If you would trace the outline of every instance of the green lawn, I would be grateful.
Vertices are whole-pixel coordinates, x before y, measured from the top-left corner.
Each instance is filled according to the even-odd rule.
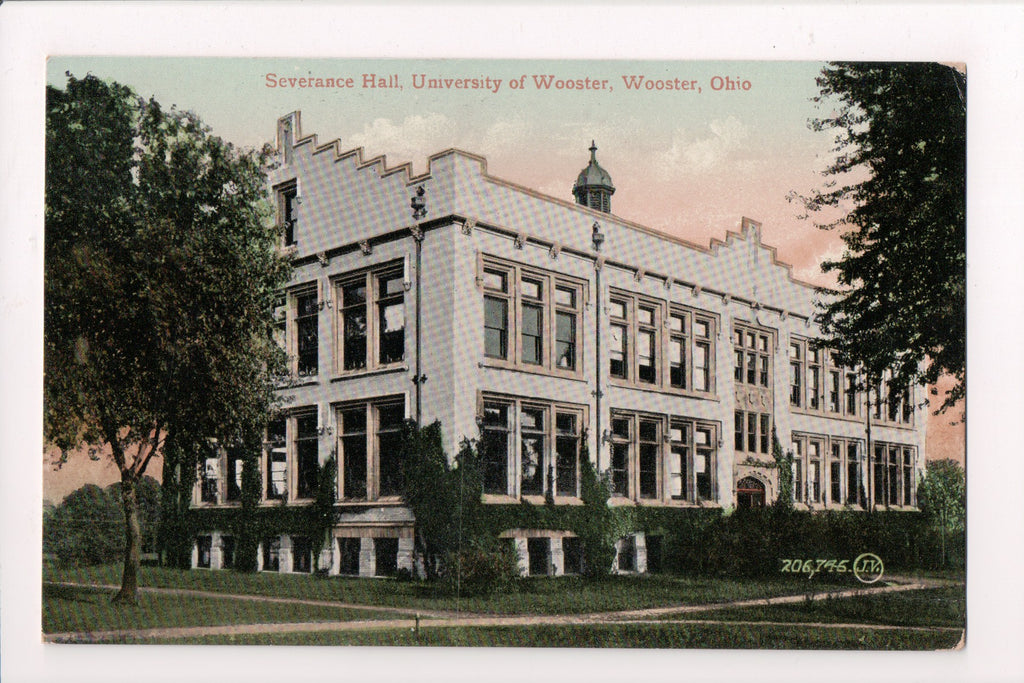
[[[244,575],[229,571],[179,570],[143,566],[140,577],[140,586],[178,588],[220,592],[333,601],[421,610],[459,610],[472,613],[513,614],[565,614],[624,610],[684,604],[703,604],[729,600],[760,598],[861,586],[849,575],[816,575],[813,580],[786,575],[768,580],[740,580],[701,577],[653,576],[615,576],[594,580],[572,577],[525,579],[519,581],[513,591],[497,595],[456,598],[429,584],[407,581],[379,580],[269,573]],[[119,584],[120,567],[112,565],[81,569],[45,569],[44,580],[108,584]]]
[[[206,644],[307,645],[400,646],[541,647],[641,648],[733,648],[756,649],[919,650],[950,649],[959,641],[959,634],[947,632],[909,632],[862,629],[811,629],[796,627],[774,627],[770,629],[741,625],[641,624],[604,624],[579,626],[479,627],[423,628],[418,636],[405,629],[340,632],[241,635],[147,642]]]
[[[43,632],[48,633],[142,629],[169,627],[289,622],[339,621],[395,618],[390,613],[232,599],[141,593],[138,606],[129,607],[114,606],[109,602],[113,592],[108,589],[54,586],[43,586]]]
[[[966,620],[966,596],[964,586],[959,586],[825,600],[786,605],[752,607],[741,609],[717,610],[696,615],[677,615],[679,619],[694,618],[727,621],[761,621],[884,624],[908,626],[943,626],[964,628]]]

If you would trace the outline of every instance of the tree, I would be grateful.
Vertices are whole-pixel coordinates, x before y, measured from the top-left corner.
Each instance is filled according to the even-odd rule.
[[[812,129],[835,131],[835,161],[824,170],[825,188],[802,199],[811,212],[833,207],[848,212],[837,220],[817,224],[824,229],[841,228],[846,250],[841,259],[822,263],[824,272],[836,272],[841,291],[828,293],[820,311],[820,322],[828,343],[843,363],[864,367],[870,386],[878,386],[887,370],[892,371],[889,396],[897,400],[911,383],[933,383],[946,373],[957,380],[940,407],[943,412],[965,396],[965,295],[966,75],[952,67],[925,63],[830,63],[817,80],[821,93],[814,101],[838,103],[839,108],[829,116],[811,121]]]
[[[43,537],[44,551],[55,555],[62,564],[76,566],[103,564],[115,561],[124,551],[123,517],[120,506],[120,484],[116,483],[103,489],[93,484],[87,484],[71,493],[60,504],[44,512]],[[147,475],[138,481],[138,496],[140,503],[140,526],[143,539],[152,539],[158,522],[159,512],[159,483]]]
[[[918,488],[918,500],[921,510],[942,528],[951,531],[962,531],[966,524],[966,485],[964,468],[957,462],[949,459],[927,461],[926,473]]]
[[[288,279],[289,267],[276,250],[277,236],[270,223],[264,172],[268,151],[241,152],[218,138],[192,113],[162,109],[156,101],[139,99],[128,87],[91,77],[77,79],[69,75],[66,90],[47,88],[46,154],[44,357],[44,419],[46,439],[67,453],[81,443],[107,446],[121,474],[120,490],[125,532],[124,571],[116,602],[136,602],[140,544],[137,485],[152,459],[167,450],[178,454],[178,471],[196,468],[195,456],[211,438],[224,445],[257,442],[273,402],[272,376],[281,371],[283,354],[274,341],[273,298]]]

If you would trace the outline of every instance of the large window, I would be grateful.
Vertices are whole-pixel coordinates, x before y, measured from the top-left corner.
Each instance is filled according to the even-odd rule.
[[[916,475],[915,471],[916,457],[916,449],[911,446],[888,443],[876,443],[873,447],[874,454],[871,460],[873,489],[874,493],[873,498],[876,505],[897,506],[912,506],[916,504]]]
[[[857,417],[860,413],[860,394],[857,374],[836,364],[830,351],[811,340],[793,337],[789,353],[791,370],[790,387],[790,406],[827,415]]]
[[[401,363],[405,357],[405,283],[403,266],[389,264],[378,268],[342,277],[337,281],[335,298],[338,303],[337,331],[339,342],[339,371],[352,372],[391,367]]]
[[[734,447],[737,452],[744,452],[754,454],[771,454],[771,414],[742,411],[736,411],[734,415],[735,431]]]
[[[766,331],[755,328],[737,324],[734,328],[734,379],[736,383],[767,388],[771,386],[771,364],[773,340],[773,335]]]
[[[482,436],[481,447],[485,493],[515,496],[546,496],[577,497],[579,493],[580,426],[583,422],[582,410],[575,407],[525,399],[484,396],[482,403]]]
[[[715,445],[717,441],[714,424],[678,419],[673,419],[670,424],[669,485],[669,495],[672,499],[692,502],[701,501],[713,501],[715,497],[714,475],[715,467]]]
[[[809,434],[794,434],[792,448],[794,459],[794,500],[809,504],[848,505],[864,506],[866,494],[863,443],[856,439]]]
[[[712,362],[716,319],[712,316],[668,303],[622,292],[612,292],[607,309],[609,318],[609,376],[620,382],[643,387],[654,386],[696,393],[710,393],[714,391]]]
[[[583,282],[546,271],[488,258],[483,260],[480,280],[484,294],[484,356],[493,360],[529,369],[577,374],[581,371],[579,329],[584,286]]]
[[[265,461],[263,469],[265,474],[264,495],[266,499],[310,498],[315,497],[319,471],[319,440],[318,417],[316,409],[301,408],[292,413],[275,419],[269,424],[264,449]],[[242,463],[240,455],[236,454],[233,459],[231,477],[240,496]],[[289,472],[293,473],[294,478],[289,485]],[[289,494],[289,486],[295,486]],[[229,491],[233,488],[229,482]]]
[[[608,436],[611,462],[612,495],[638,500],[679,501],[711,501],[716,498],[715,464],[718,438],[716,424],[680,417],[671,417],[614,411]]]
[[[320,307],[317,282],[304,284],[281,295],[276,305],[277,320],[275,334],[277,341],[288,357],[287,373],[294,379],[303,380],[317,377],[319,370],[319,317]]]
[[[400,496],[402,487],[400,452],[401,448],[401,429],[405,416],[404,400],[400,399],[381,399],[372,401],[345,404],[337,407],[339,473],[338,482],[338,496],[341,501],[372,500]]]

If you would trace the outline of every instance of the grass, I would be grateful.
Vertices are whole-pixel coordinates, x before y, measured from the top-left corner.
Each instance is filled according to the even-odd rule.
[[[290,622],[345,621],[357,619],[393,618],[394,614],[359,610],[222,598],[213,598],[146,593],[140,593],[138,606],[132,607],[119,607],[110,603],[113,590],[87,587],[43,586],[43,629],[44,633],[83,632],[129,629],[146,629],[171,627]]]
[[[418,636],[405,629],[222,636],[145,642],[207,644],[298,645],[515,647],[654,648],[818,649],[853,650],[932,650],[953,648],[959,640],[959,633],[887,631],[866,629],[779,627],[768,629],[743,625],[719,624],[710,625],[672,624],[601,624],[583,626],[451,627],[422,629]]]
[[[782,576],[768,580],[740,580],[700,577],[656,576],[615,576],[594,580],[572,577],[526,579],[517,582],[515,591],[493,595],[456,598],[431,585],[408,581],[375,580],[269,573],[244,575],[229,571],[179,570],[156,567],[142,567],[139,585],[146,586],[345,602],[376,606],[398,607],[415,610],[445,610],[484,614],[566,614],[624,610],[684,604],[706,604],[722,601],[768,597],[859,585],[851,577],[818,575],[812,581],[802,577]],[[44,569],[44,580],[51,581],[108,584],[119,584],[120,566],[109,565],[82,569]]]
[[[935,626],[964,628],[966,621],[966,595],[964,586],[908,591],[877,595],[867,595],[774,606],[761,606],[739,609],[717,610],[699,614],[695,618],[727,621],[757,621],[884,624],[907,626]],[[696,615],[679,615],[679,618],[694,618]]]

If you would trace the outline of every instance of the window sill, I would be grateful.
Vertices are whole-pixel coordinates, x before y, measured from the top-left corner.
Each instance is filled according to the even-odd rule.
[[[376,499],[345,499],[336,501],[335,506],[347,508],[362,507],[397,507],[406,505],[405,501],[397,497],[390,497]]]
[[[336,382],[384,374],[400,372],[407,372],[409,369],[408,365],[403,362],[402,364],[396,364],[378,367],[370,369],[347,371],[335,375],[330,379],[331,383]]]
[[[632,382],[618,378],[611,377],[609,380],[609,386],[617,387],[652,393],[656,393],[671,396],[690,398],[704,400],[718,401],[718,395],[713,392],[700,392],[689,390],[670,388],[653,384],[643,384]]]
[[[482,368],[515,372],[580,382],[585,383],[588,381],[582,371],[576,372],[549,370],[539,366],[506,363],[492,359],[486,359],[478,363],[478,367]]]
[[[307,386],[310,386],[319,384],[319,375],[313,376],[298,378],[291,378],[281,382],[278,382],[275,386],[275,390],[282,390]]]

